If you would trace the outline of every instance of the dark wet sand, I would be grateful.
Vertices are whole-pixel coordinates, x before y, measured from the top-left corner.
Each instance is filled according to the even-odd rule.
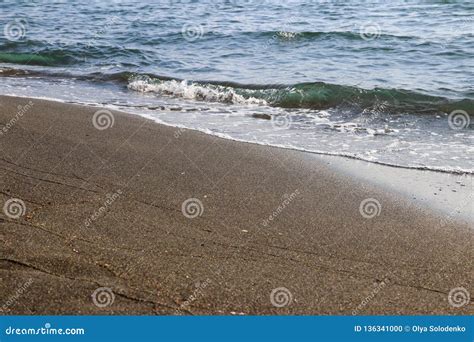
[[[396,183],[386,186],[370,181],[370,167],[362,178],[342,171],[328,158],[315,157],[305,153],[230,141],[192,131],[163,126],[136,116],[114,112],[115,125],[102,131],[93,127],[92,116],[99,109],[38,100],[0,97],[0,123],[4,129],[0,137],[1,156],[0,161],[2,205],[11,198],[23,199],[27,213],[16,220],[0,212],[0,308],[7,314],[395,314],[474,314],[473,301],[457,309],[448,304],[448,294],[452,288],[464,287],[473,294],[474,231],[471,221],[459,219],[457,212],[472,211],[472,201],[450,214],[402,192],[392,191]],[[99,287],[111,288],[116,298],[111,305],[101,308],[94,305],[91,295]],[[204,205],[202,215],[192,219],[183,216],[181,203],[190,198],[198,198]],[[372,197],[381,204],[381,212],[373,218],[364,218],[359,211],[360,202]],[[284,287],[291,291],[292,301],[283,307],[275,307],[270,300],[272,289]],[[34,103],[19,117],[17,106],[30,102]],[[409,171],[421,180],[431,178],[427,172]],[[472,178],[467,178],[466,187],[472,194]],[[345,160],[344,165],[360,165],[354,161]]]

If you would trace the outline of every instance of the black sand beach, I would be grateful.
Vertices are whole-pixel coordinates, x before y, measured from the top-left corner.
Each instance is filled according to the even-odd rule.
[[[23,200],[25,209],[21,216],[0,214],[0,302],[3,314],[382,314],[474,314],[473,302],[458,308],[449,305],[448,294],[453,288],[464,287],[472,293],[473,273],[472,176],[447,176],[441,173],[411,170],[401,170],[398,177],[389,177],[393,168],[346,159],[325,157],[305,153],[226,140],[193,131],[164,126],[136,116],[113,111],[113,126],[103,130],[93,127],[93,115],[100,108],[79,106],[26,98],[0,97],[2,206],[13,198]],[[101,287],[111,288],[114,300],[105,307],[95,305],[91,295]],[[288,299],[282,306],[271,301],[271,292],[283,287]],[[183,213],[182,206],[189,198],[197,206]],[[362,204],[367,200],[375,205],[365,211]],[[349,165],[358,169],[354,173],[343,170]],[[20,116],[18,105],[29,107]]]

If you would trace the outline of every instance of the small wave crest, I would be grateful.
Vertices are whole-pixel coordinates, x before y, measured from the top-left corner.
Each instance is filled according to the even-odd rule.
[[[449,113],[454,110],[459,109],[466,111],[469,115],[474,115],[474,101],[469,99],[455,100],[398,89],[363,89],[351,86],[337,85],[320,82],[291,85],[245,85],[228,82],[205,82],[181,80],[141,75],[128,78],[128,89],[140,92],[152,92],[165,95],[203,101],[245,105],[265,105],[289,109],[296,108],[316,109],[320,110],[324,109],[344,107],[356,108],[362,111],[374,111],[382,113],[402,113],[423,114],[444,112]]]
[[[132,79],[128,85],[129,89],[140,92],[154,92],[162,95],[166,95],[201,101],[214,102],[233,104],[260,105],[268,105],[265,100],[252,97],[246,97],[243,95],[237,93],[236,90],[230,87],[219,86],[208,84],[205,85],[184,80],[183,81],[171,80],[153,80],[150,78],[145,79]]]

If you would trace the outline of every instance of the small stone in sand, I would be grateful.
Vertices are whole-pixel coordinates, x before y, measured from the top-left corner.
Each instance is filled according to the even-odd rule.
[[[271,116],[267,114],[257,113],[253,113],[255,114],[252,114],[253,119],[254,118],[267,120],[271,120]]]

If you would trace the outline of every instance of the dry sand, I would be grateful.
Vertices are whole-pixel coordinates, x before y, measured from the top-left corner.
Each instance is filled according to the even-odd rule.
[[[104,130],[97,130],[92,123],[96,108],[23,98],[0,97],[1,206],[14,197],[25,202],[25,214],[18,218],[0,212],[0,310],[8,314],[422,314],[474,314],[473,302],[458,308],[451,306],[447,296],[452,289],[463,287],[473,295],[473,272],[472,177],[454,177],[431,172],[395,169],[346,159],[315,156],[311,154],[225,140],[197,132],[160,125],[137,116],[113,111],[114,125]],[[93,304],[92,295],[100,287],[111,288],[114,301],[103,308]],[[191,197],[201,201],[200,216],[189,218],[182,213],[182,203]],[[361,202],[370,197],[381,204],[373,218],[365,218],[360,211]],[[431,189],[438,187],[442,181],[446,195],[436,204]],[[288,302],[284,296],[271,298],[272,290],[286,287]]]

